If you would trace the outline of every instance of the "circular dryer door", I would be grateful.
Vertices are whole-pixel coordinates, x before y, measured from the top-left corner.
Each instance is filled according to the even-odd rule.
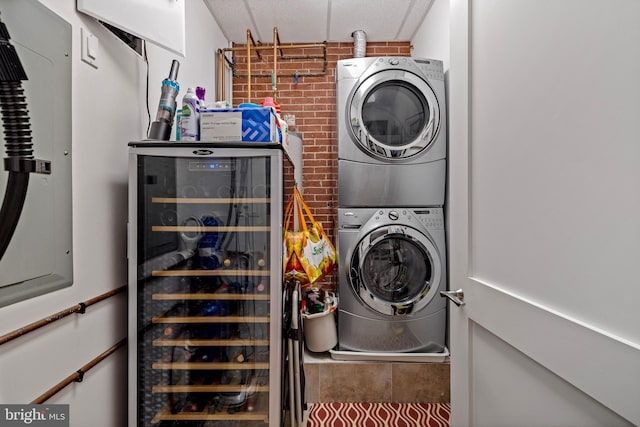
[[[364,151],[375,157],[391,161],[409,158],[427,150],[439,131],[440,121],[440,114],[438,102],[434,92],[427,82],[413,73],[396,69],[382,71],[367,78],[355,89],[350,99],[348,110],[348,126],[354,139]]]
[[[368,234],[359,242],[352,255],[350,269],[350,281],[355,292],[366,305],[377,312],[388,315],[408,315],[423,309],[434,297],[441,277],[442,269],[439,254],[429,238],[411,227],[400,225],[390,225],[378,228]]]

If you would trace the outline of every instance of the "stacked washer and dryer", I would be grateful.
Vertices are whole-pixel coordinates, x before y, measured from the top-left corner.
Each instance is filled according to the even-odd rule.
[[[393,359],[394,355],[446,353],[446,300],[439,297],[439,291],[446,290],[447,279],[444,212],[447,158],[446,112],[443,64],[438,60],[402,57],[365,57],[338,61],[336,73],[337,85],[337,116],[339,156],[338,183],[338,232],[337,247],[339,259],[338,284],[339,301],[338,324],[338,348],[331,353],[334,358],[357,358],[373,354],[386,355]]]

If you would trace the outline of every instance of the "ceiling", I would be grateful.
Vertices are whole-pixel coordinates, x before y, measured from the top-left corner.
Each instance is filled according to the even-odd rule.
[[[246,30],[249,29],[255,41],[268,44],[273,42],[273,29],[277,26],[279,38],[281,43],[338,42],[353,42],[352,33],[356,30],[365,30],[367,41],[410,41],[428,12],[433,0],[204,0],[223,33],[229,41],[244,44],[247,40]]]

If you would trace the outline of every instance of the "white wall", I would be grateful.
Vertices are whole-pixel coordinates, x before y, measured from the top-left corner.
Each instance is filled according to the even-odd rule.
[[[182,98],[189,87],[201,86],[206,89],[206,102],[215,101],[216,75],[216,49],[228,47],[228,43],[202,0],[187,0],[186,33],[186,58],[181,58],[171,52],[148,43],[148,60],[151,68],[149,75],[149,108],[152,122],[155,118],[160,94],[162,80],[168,77],[172,60],[177,59],[180,63],[178,78],[180,92],[177,100],[179,109]],[[144,132],[146,132],[147,122],[146,109],[142,112],[144,124]],[[226,92],[230,94],[230,77],[226,76],[227,88]],[[172,133],[172,139],[175,139],[175,126]],[[145,85],[139,85],[141,90],[145,89]],[[144,100],[145,96],[142,92],[140,99]],[[140,106],[145,107],[141,102]]]
[[[147,121],[145,102],[146,92],[146,64],[137,54],[91,18],[75,12],[75,0],[40,0],[44,4],[72,24],[72,93],[73,217],[74,283],[71,287],[0,309],[0,335],[6,333],[124,284],[127,276],[126,240],[127,206],[127,142],[146,137]],[[126,336],[126,295],[120,295],[90,307],[84,315],[73,315],[2,346],[0,354],[0,403],[28,403]],[[203,1],[188,0],[187,5],[187,58],[178,58],[163,49],[149,44],[149,109],[154,121],[160,92],[161,79],[167,78],[172,58],[181,62],[178,80],[181,86],[180,99],[188,86],[205,86],[211,99],[215,86],[215,50],[228,45]],[[127,398],[126,369],[126,348],[121,349],[86,373],[83,383],[72,383],[48,402],[70,404],[71,427],[121,427],[126,425]],[[95,69],[80,61],[80,28],[87,29],[99,38],[99,68]]]
[[[412,57],[438,59],[443,61],[444,69],[446,73],[449,68],[449,0],[433,0],[433,1],[425,19],[416,32],[411,41],[413,46]]]

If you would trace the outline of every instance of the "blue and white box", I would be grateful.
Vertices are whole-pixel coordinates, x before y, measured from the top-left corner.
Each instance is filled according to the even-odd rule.
[[[212,109],[202,110],[200,114],[200,125],[201,141],[217,142],[228,141],[265,142],[278,142],[278,135],[276,125],[276,117],[271,107],[259,107],[257,108],[240,108]]]

